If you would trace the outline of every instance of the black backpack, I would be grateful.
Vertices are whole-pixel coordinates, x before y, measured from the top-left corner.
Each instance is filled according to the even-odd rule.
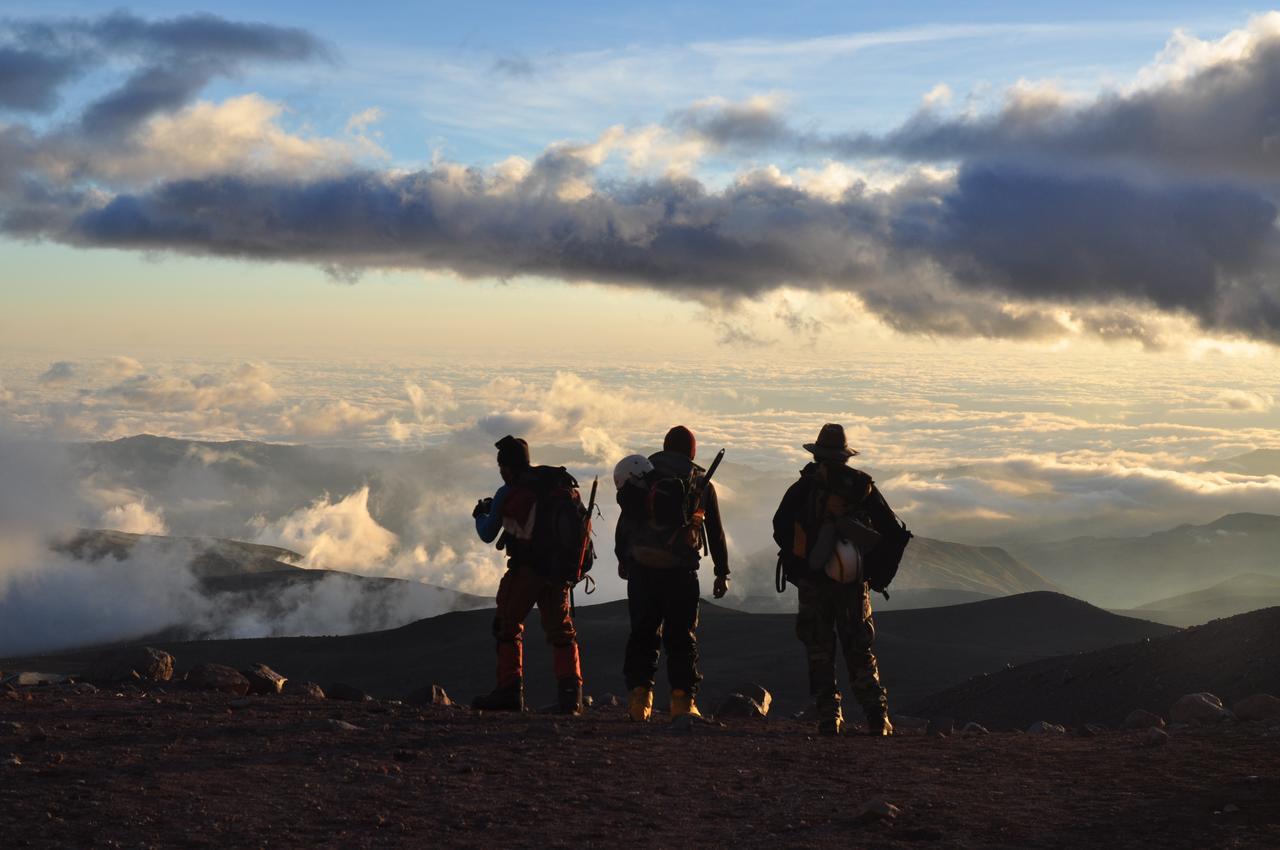
[[[626,484],[617,492],[623,520],[631,530],[629,551],[624,554],[627,559],[639,565],[658,569],[696,565],[703,542],[692,522],[698,493],[698,482],[702,474],[702,468],[692,465],[689,475],[681,475],[671,471],[655,468],[637,481]]]
[[[587,526],[587,507],[582,503],[576,479],[563,467],[537,466],[530,469],[519,486],[529,488],[534,496],[532,533],[528,540],[519,542],[522,553],[535,572],[554,583],[576,584],[591,570],[595,557],[594,548],[589,538],[584,536]]]

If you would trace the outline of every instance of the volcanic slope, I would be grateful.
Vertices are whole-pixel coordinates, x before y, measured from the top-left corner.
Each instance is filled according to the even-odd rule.
[[[899,707],[978,674],[1036,659],[1170,634],[1172,627],[1119,616],[1053,592],[1040,592],[948,607],[877,614],[877,651],[892,704]],[[402,696],[424,683],[435,682],[463,698],[490,690],[494,679],[494,649],[491,635],[492,609],[444,614],[392,630],[340,637],[289,638],[159,643],[186,666],[208,661],[243,667],[262,661],[291,678],[312,680],[323,685],[340,680],[383,696]],[[784,710],[798,710],[809,703],[804,649],[795,636],[794,616],[749,614],[705,603],[698,638],[708,703],[745,682],[758,682],[773,691]],[[625,695],[621,666],[629,628],[625,601],[577,608],[587,693]],[[555,700],[550,657],[534,612],[526,625],[527,690],[534,706]],[[93,652],[1,663],[6,669],[78,670],[91,661]],[[660,670],[658,690],[666,691],[665,674]]]
[[[1242,574],[1203,590],[1155,601],[1129,611],[1118,612],[1126,615],[1182,627],[1186,627],[1267,607],[1280,606],[1280,576]]]
[[[1017,556],[1071,594],[1109,608],[1131,608],[1170,596],[1207,588],[1237,574],[1246,573],[1280,576],[1280,516],[1249,513],[1228,514],[1206,525],[1184,525],[1143,537],[1109,538],[1081,537],[1059,542],[1023,545],[1014,550]]]
[[[1280,606],[1230,617],[1167,636],[1061,657],[1040,660],[974,679],[907,706],[908,713],[978,721],[993,728],[1022,727],[1041,719],[1071,725],[1093,722],[1116,724],[1136,707],[1164,715],[1175,700],[1186,693],[1207,691],[1221,697],[1227,705],[1256,693],[1280,693]]]

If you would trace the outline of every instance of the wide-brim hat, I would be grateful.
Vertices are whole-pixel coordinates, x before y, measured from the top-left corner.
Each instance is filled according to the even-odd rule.
[[[823,425],[815,442],[803,444],[803,448],[813,454],[816,458],[823,459],[832,458],[847,459],[858,454],[856,450],[851,449],[848,445],[845,433],[841,424],[828,423]]]

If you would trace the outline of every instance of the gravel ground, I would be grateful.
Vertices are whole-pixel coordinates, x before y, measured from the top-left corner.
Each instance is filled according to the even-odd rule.
[[[663,719],[647,725],[630,724],[619,707],[594,708],[583,717],[479,715],[457,708],[416,708],[394,702],[345,703],[288,697],[247,697],[188,692],[171,685],[145,691],[76,693],[66,686],[31,687],[0,695],[0,844],[7,847],[343,847],[418,846],[548,847],[577,846],[698,847],[706,846],[1029,847],[1280,847],[1280,730],[1249,723],[1173,731],[1164,746],[1144,746],[1142,732],[1104,732],[1096,736],[1015,734],[820,738],[798,720],[780,720],[674,725]]]

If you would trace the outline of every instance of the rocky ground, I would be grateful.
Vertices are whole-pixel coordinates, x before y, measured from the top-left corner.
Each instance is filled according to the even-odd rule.
[[[94,690],[85,685],[19,686],[0,692],[0,843],[7,847],[139,847],[624,846],[1112,847],[1280,847],[1280,725],[1240,722],[1171,729],[1167,740],[1152,745],[1147,730],[1032,734],[1014,733],[929,735],[916,727],[893,739],[815,738],[808,723],[776,718],[687,725],[628,723],[617,706],[595,707],[582,717],[485,715],[443,706],[414,707],[395,701],[342,702],[294,696],[237,696],[189,690],[179,683],[144,683]]]

